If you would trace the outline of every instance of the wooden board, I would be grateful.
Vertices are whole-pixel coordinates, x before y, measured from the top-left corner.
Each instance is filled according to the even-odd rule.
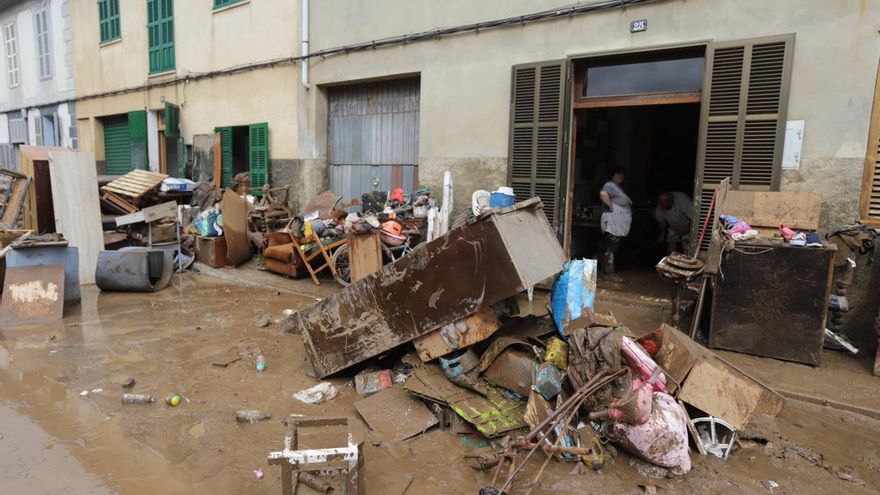
[[[382,439],[392,441],[401,441],[414,436],[425,431],[438,423],[437,417],[420,401],[405,391],[402,386],[397,385],[390,388],[382,390],[372,396],[355,402],[354,407],[373,431],[379,434]]]
[[[421,360],[427,362],[450,353],[458,349],[464,348],[484,340],[494,334],[500,326],[500,322],[492,307],[488,306],[460,321],[449,325],[443,328],[414,339],[413,343]],[[453,326],[463,326],[465,331],[457,331],[458,339],[457,345],[451,346],[443,336],[441,332],[448,331],[443,329]]]
[[[2,302],[0,306],[0,322],[7,324],[37,323],[60,320],[63,316],[65,267],[61,263],[52,265],[45,265],[10,267],[6,270]]]
[[[51,186],[48,176],[48,152],[53,151],[69,151],[69,149],[58,147],[51,147],[20,145],[20,161],[19,172],[32,178],[32,184],[27,192],[23,210],[24,216],[24,228],[41,233],[48,233],[55,232],[54,223],[54,212],[51,206]]]
[[[250,242],[247,237],[247,220],[249,212],[249,207],[247,201],[231,189],[226,189],[222,195],[221,208],[223,216],[223,227],[227,245],[227,256],[231,263],[236,266],[251,258]]]
[[[70,245],[78,248],[79,260],[79,282],[84,285],[94,284],[95,271],[99,252],[104,249],[102,226],[95,160],[92,152],[54,151],[49,153],[50,174],[55,214],[56,229],[68,240]]]
[[[778,228],[781,223],[795,229],[818,230],[820,209],[822,200],[818,192],[742,191],[732,190],[727,193],[724,203],[721,203],[720,213],[736,216],[754,227]]]
[[[738,430],[742,430],[748,422],[751,416],[756,410],[764,395],[764,390],[758,384],[745,379],[734,370],[720,361],[699,359],[684,382],[678,395],[679,399],[710,415],[728,422]]]
[[[350,272],[351,282],[354,282],[367,276],[381,268],[383,263],[382,260],[381,239],[378,231],[366,234],[351,235],[348,237]]]

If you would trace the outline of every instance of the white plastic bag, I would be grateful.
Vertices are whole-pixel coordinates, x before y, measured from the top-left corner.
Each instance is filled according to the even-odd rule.
[[[328,382],[322,382],[310,388],[299,391],[293,394],[294,398],[302,402],[309,404],[318,404],[332,399],[336,397],[338,392],[334,385]]]

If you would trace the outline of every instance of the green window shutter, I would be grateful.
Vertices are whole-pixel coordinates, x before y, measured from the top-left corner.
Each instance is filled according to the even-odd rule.
[[[221,146],[221,188],[226,188],[232,183],[232,172],[233,168],[232,161],[232,127],[220,127],[214,129],[215,132],[220,134]]]
[[[106,173],[110,175],[122,175],[132,170],[131,159],[131,152],[129,134],[129,122],[126,115],[103,118],[105,162]]]
[[[245,1],[246,0],[214,0],[214,9],[217,9]]]
[[[268,142],[269,136],[268,123],[259,123],[249,125],[249,171],[250,193],[255,196],[262,196],[262,186],[268,182],[269,152]]]
[[[100,42],[105,43],[120,38],[120,23],[119,0],[98,0],[99,21],[100,35]]]
[[[147,111],[144,110],[128,112],[128,134],[130,147],[131,165],[133,169],[147,170],[149,168],[148,163],[147,127]]]
[[[164,131],[165,137],[180,137],[179,124],[179,106],[166,102],[165,101],[163,116],[165,130]]]
[[[173,7],[173,0],[147,0],[148,20],[148,44],[149,72],[153,74],[168,71],[175,68],[174,34]]]

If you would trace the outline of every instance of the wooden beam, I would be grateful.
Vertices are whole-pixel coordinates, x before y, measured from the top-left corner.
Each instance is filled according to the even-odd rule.
[[[695,91],[694,92],[666,93],[626,95],[603,97],[576,98],[573,104],[575,109],[637,106],[679,104],[688,103],[701,103],[701,91]]]

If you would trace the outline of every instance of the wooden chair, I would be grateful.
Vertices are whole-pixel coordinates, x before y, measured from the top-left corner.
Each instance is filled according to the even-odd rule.
[[[344,237],[326,246],[323,245],[319,237],[313,231],[311,236],[298,239],[293,236],[291,236],[295,249],[315,284],[319,285],[321,284],[316,274],[328,268],[334,277],[337,275],[331,259],[332,251],[348,242]],[[323,263],[314,268],[310,262],[319,256],[323,257]],[[315,244],[315,249],[307,255],[302,246],[306,246],[310,243]]]

